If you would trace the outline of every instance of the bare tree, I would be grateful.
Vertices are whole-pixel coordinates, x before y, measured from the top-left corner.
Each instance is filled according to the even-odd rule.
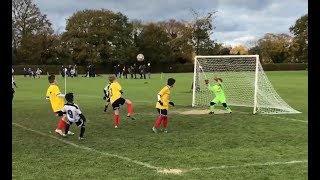
[[[192,24],[193,30],[193,43],[196,48],[196,53],[197,55],[205,53],[201,51],[206,49],[206,47],[210,47],[210,45],[214,44],[214,41],[210,39],[210,37],[213,32],[215,28],[216,27],[212,24],[215,17],[214,15],[218,12],[216,11],[215,11],[207,13],[207,15],[203,16],[199,15],[195,10],[191,9],[193,16],[193,20]]]
[[[16,49],[21,45],[21,41],[23,37],[29,34],[33,34],[46,33],[52,34],[53,32],[50,21],[48,20],[46,15],[41,13],[39,9],[36,4],[33,3],[33,0],[12,0],[12,45],[14,49]]]

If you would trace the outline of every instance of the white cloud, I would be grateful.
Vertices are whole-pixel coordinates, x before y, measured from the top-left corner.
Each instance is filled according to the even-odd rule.
[[[216,28],[212,38],[222,43],[236,44],[243,43],[261,38],[265,33],[289,33],[289,27],[293,25],[297,19],[308,12],[308,2],[304,0],[217,0],[139,0],[135,1],[131,0],[67,0],[63,1],[45,0],[35,0],[35,3],[39,6],[41,11],[46,14],[53,24],[53,29],[61,31],[65,28],[65,20],[78,10],[89,9],[109,9],[116,12],[120,12],[127,16],[130,20],[137,19],[144,21],[160,21],[172,18],[179,20],[192,20],[191,8],[203,15],[209,12],[216,11],[216,19],[212,22]]]

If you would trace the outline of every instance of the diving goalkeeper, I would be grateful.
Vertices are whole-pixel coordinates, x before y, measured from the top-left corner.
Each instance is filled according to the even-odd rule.
[[[228,106],[226,103],[226,98],[225,96],[221,78],[214,78],[214,79],[217,83],[216,85],[210,86],[209,84],[209,80],[205,80],[205,83],[209,90],[215,95],[214,99],[210,102],[210,110],[209,114],[214,114],[215,105],[221,103],[229,113],[232,113],[232,111]]]

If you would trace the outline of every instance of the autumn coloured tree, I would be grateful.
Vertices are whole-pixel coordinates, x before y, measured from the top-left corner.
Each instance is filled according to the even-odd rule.
[[[238,45],[234,47],[230,50],[230,54],[235,55],[248,55],[248,49],[243,45]]]
[[[262,57],[261,59],[264,63],[268,63],[272,62],[275,63],[279,63],[290,62],[291,60],[290,52],[289,50],[292,44],[292,37],[286,34],[280,34],[266,33],[264,37],[258,40],[258,45],[259,45]]]

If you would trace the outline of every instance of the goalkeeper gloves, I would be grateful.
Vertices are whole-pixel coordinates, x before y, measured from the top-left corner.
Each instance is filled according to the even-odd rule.
[[[169,103],[170,105],[175,106],[175,104],[174,103],[170,101]]]
[[[158,101],[161,106],[163,106],[163,102],[159,100],[160,101]]]

